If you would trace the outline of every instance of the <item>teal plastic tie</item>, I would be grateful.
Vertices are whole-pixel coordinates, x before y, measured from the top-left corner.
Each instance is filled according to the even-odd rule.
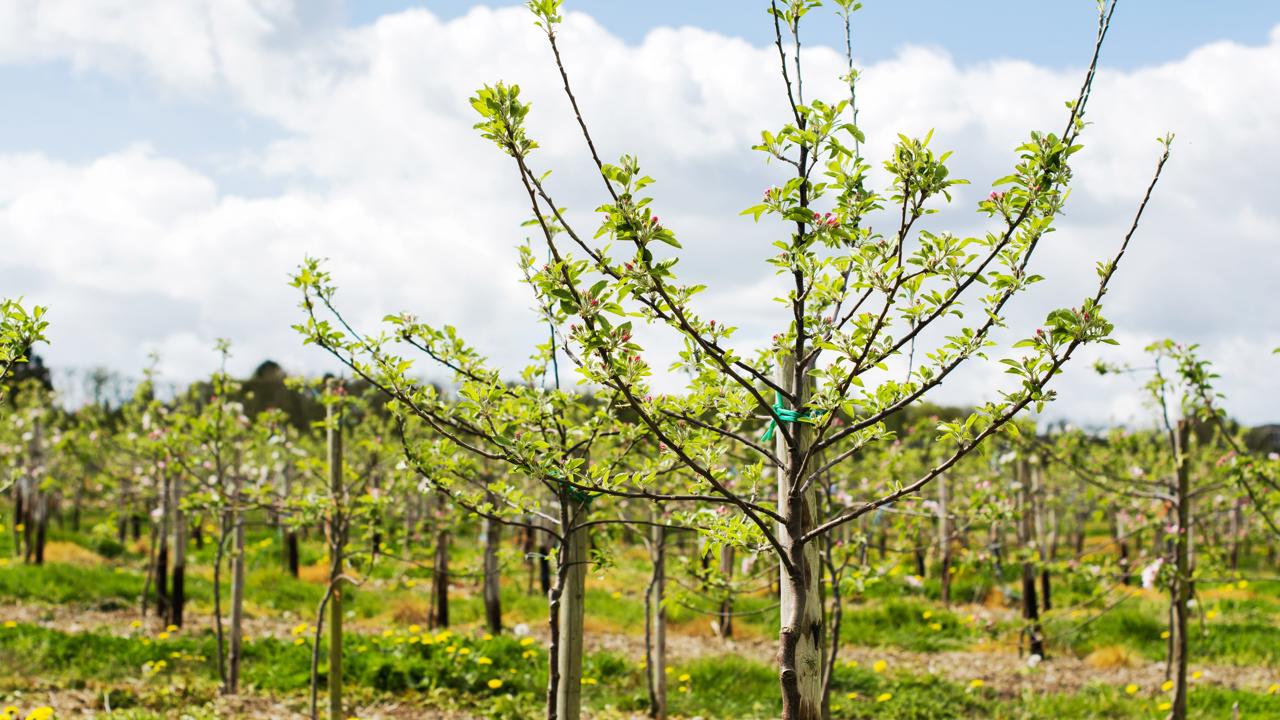
[[[804,422],[812,423],[816,416],[807,411],[799,411],[788,408],[783,404],[783,399],[779,391],[775,391],[775,402],[772,408],[775,414],[770,419],[762,440],[767,442],[772,439],[777,428],[777,421],[780,420],[787,423]]]

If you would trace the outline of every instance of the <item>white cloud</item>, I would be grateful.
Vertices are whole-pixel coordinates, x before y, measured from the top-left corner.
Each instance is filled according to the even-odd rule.
[[[305,254],[329,257],[346,306],[364,324],[397,309],[460,326],[480,349],[512,368],[542,336],[515,268],[513,246],[526,235],[518,224],[528,213],[508,160],[476,135],[468,98],[480,84],[501,79],[519,83],[534,105],[531,130],[543,146],[535,162],[551,170],[558,199],[587,220],[602,194],[562,94],[546,43],[523,10],[477,10],[447,23],[422,10],[393,14],[365,27],[341,28],[326,7],[275,0],[172,2],[0,2],[0,63],[70,62],[78,71],[144,79],[159,91],[217,100],[279,125],[284,139],[245,152],[279,191],[242,198],[185,162],[136,145],[80,165],[57,160],[58,148],[0,158],[0,233],[9,248],[0,264],[5,283],[54,307],[53,363],[140,367],[150,345],[167,349],[172,373],[190,378],[213,364],[193,351],[220,335],[235,339],[241,370],[268,356],[292,367],[319,367],[317,351],[302,348],[288,327],[299,316],[285,276]],[[1280,155],[1269,136],[1280,117],[1280,99],[1271,90],[1280,69],[1280,28],[1263,47],[1216,43],[1174,63],[1098,77],[1070,212],[1045,246],[1037,268],[1051,279],[1030,293],[1013,317],[1014,331],[1026,333],[1053,306],[1076,303],[1093,289],[1093,263],[1114,249],[1155,164],[1157,134],[1178,131],[1175,155],[1106,305],[1130,356],[1147,340],[1168,335],[1205,344],[1205,354],[1221,363],[1232,410],[1251,422],[1276,419],[1266,398],[1280,396],[1270,346],[1280,345],[1280,326],[1268,319],[1280,266],[1274,168]],[[763,262],[774,227],[756,225],[736,214],[782,175],[748,149],[763,128],[776,128],[787,119],[775,50],[692,28],[653,30],[639,46],[627,46],[586,15],[570,13],[560,37],[580,101],[606,159],[633,152],[656,179],[657,210],[687,245],[683,272],[714,287],[703,307],[741,330],[743,343],[765,339],[786,320],[770,300],[776,286]],[[906,47],[893,59],[865,68],[859,97],[870,157],[882,158],[898,132],[921,134],[935,127],[935,146],[956,151],[954,172],[975,182],[928,227],[978,233],[983,227],[970,209],[991,179],[1007,173],[1017,145],[1032,128],[1059,131],[1081,75],[1010,60],[958,67],[940,50]],[[1056,411],[1099,422],[1132,414],[1137,394],[1090,378],[1083,359],[1058,385],[1063,397]],[[804,57],[807,96],[839,99],[843,57],[817,47]],[[998,371],[974,369],[943,388],[939,400],[963,403],[1000,380]],[[668,357],[674,344],[664,336],[659,349]]]

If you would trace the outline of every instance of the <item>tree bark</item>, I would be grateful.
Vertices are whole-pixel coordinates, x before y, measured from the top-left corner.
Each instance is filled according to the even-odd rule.
[[[1033,559],[1037,553],[1032,546],[1034,542],[1034,498],[1029,464],[1025,458],[1018,458],[1017,465],[1020,486],[1021,514],[1018,530],[1020,552],[1028,553],[1022,564],[1022,614],[1029,643],[1029,654],[1045,657],[1042,632],[1039,622],[1039,608],[1036,595],[1036,568]]]
[[[449,624],[449,599],[448,595],[449,577],[449,535],[447,530],[442,529],[437,532],[435,554],[433,566],[432,593],[434,610],[431,623],[433,628],[447,628]]]
[[[1187,449],[1190,427],[1187,419],[1177,422],[1175,452],[1177,515],[1177,524],[1175,540],[1175,567],[1173,615],[1173,645],[1174,693],[1170,718],[1174,720],[1185,720],[1187,713],[1188,619],[1188,605],[1192,579],[1192,569],[1189,550],[1192,530],[1189,470],[1187,466]]]
[[[945,607],[950,607],[951,601],[951,567],[952,563],[951,540],[951,532],[948,515],[948,489],[947,473],[942,473],[935,479],[938,486],[938,544],[940,556],[940,567],[939,572],[941,601]]]
[[[172,526],[172,584],[170,600],[170,609],[168,623],[182,628],[184,621],[185,591],[185,568],[187,537],[187,519],[181,504],[184,491],[181,474],[176,474],[171,478]]]
[[[563,566],[561,574],[562,580],[559,603],[556,705],[555,720],[581,720],[581,688],[584,630],[585,582],[589,559],[589,530],[582,525],[587,521],[588,509],[585,503],[580,504],[569,499],[567,494],[562,494],[562,501],[570,504],[568,525],[560,559]]]
[[[231,515],[233,535],[230,636],[229,641],[228,672],[226,694],[238,694],[242,655],[243,608],[245,577],[245,532],[243,515],[240,505],[242,501],[243,481],[241,474],[237,471],[234,475],[234,488]]]
[[[336,404],[330,403],[326,407],[328,417],[327,430],[330,489],[332,506],[329,532],[330,570],[329,582],[331,587],[328,656],[329,664],[327,678],[330,720],[344,720],[346,716],[343,711],[343,646],[343,578],[347,519],[343,475],[342,411]]]
[[[818,548],[813,542],[801,544],[796,541],[816,526],[817,484],[812,482],[802,492],[799,488],[806,473],[800,463],[808,448],[810,433],[805,423],[797,422],[789,427],[797,442],[789,447],[782,427],[777,429],[776,453],[783,465],[777,469],[778,505],[785,522],[778,525],[778,540],[791,565],[780,564],[780,614],[781,624],[778,655],[779,673],[783,704],[782,720],[822,720],[822,684],[825,644],[821,598],[821,569]],[[810,393],[811,385],[805,368],[798,383],[794,357],[787,356],[780,359],[775,380],[795,399],[797,411],[803,410]]]
[[[483,564],[483,597],[487,627],[489,632],[495,635],[502,634],[502,615],[500,589],[500,571],[498,554],[501,538],[501,525],[485,518],[482,524],[484,539]]]
[[[733,584],[735,554],[734,547],[726,544],[721,547],[719,569],[721,578],[724,583],[724,588],[718,609],[716,630],[719,638],[724,639],[732,638],[733,632]]]
[[[655,720],[667,720],[666,647],[665,566],[666,541],[665,528],[656,524],[651,530],[651,545],[652,577],[645,599],[646,611],[646,654],[649,697],[649,716]]]

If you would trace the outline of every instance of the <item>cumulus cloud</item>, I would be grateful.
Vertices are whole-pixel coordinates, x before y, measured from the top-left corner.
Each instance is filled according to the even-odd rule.
[[[267,0],[152,2],[0,0],[0,64],[58,63],[180,95],[228,104],[247,117],[279,126],[279,137],[243,153],[271,191],[245,194],[200,171],[187,158],[162,156],[147,145],[129,146],[82,164],[60,159],[57,147],[0,157],[0,276],[8,286],[54,307],[52,363],[140,368],[148,347],[162,348],[169,373],[185,378],[204,374],[213,364],[197,350],[221,335],[234,339],[241,370],[268,356],[299,370],[326,366],[288,328],[299,316],[285,276],[307,254],[327,257],[355,321],[370,325],[388,311],[411,310],[429,322],[457,324],[482,351],[513,370],[542,334],[513,264],[526,208],[508,160],[476,135],[467,98],[484,82],[517,81],[534,104],[531,128],[558,199],[588,221],[602,194],[564,99],[546,43],[523,10],[479,8],[448,23],[421,9],[388,15],[364,27],[342,27],[333,5]],[[1280,158],[1270,135],[1280,115],[1280,100],[1270,89],[1280,71],[1280,27],[1265,46],[1213,43],[1174,63],[1102,75],[1098,78],[1069,212],[1035,264],[1049,279],[1026,296],[1011,320],[1011,333],[1026,334],[1053,307],[1078,303],[1095,284],[1094,263],[1115,249],[1154,166],[1157,135],[1177,131],[1174,160],[1105,305],[1124,345],[1107,358],[1140,360],[1142,345],[1165,335],[1200,343],[1221,368],[1232,411],[1252,423],[1276,418],[1266,399],[1280,394],[1271,347],[1280,344],[1280,329],[1268,313],[1280,267],[1273,167]],[[782,327],[785,314],[770,299],[781,292],[763,259],[781,228],[737,216],[783,173],[749,150],[761,129],[780,127],[787,115],[775,50],[694,28],[655,29],[638,45],[627,45],[585,14],[570,13],[560,35],[576,90],[605,159],[634,152],[654,178],[658,211],[686,245],[682,271],[713,288],[701,302],[706,313],[739,327],[744,351]],[[973,204],[1013,164],[1014,148],[1032,128],[1059,131],[1083,70],[1050,69],[1011,59],[959,67],[944,51],[906,46],[893,58],[864,68],[859,98],[869,157],[884,158],[898,132],[919,135],[935,128],[935,146],[955,150],[954,173],[974,180],[927,227],[971,234],[985,230]],[[1130,419],[1140,412],[1139,389],[1088,373],[1089,355],[1056,384],[1063,397],[1052,413],[1095,422]],[[807,95],[839,99],[844,58],[819,46],[804,55]],[[939,401],[968,402],[990,396],[1003,380],[997,369],[976,367],[941,389]],[[656,333],[657,355],[671,355],[671,338]]]

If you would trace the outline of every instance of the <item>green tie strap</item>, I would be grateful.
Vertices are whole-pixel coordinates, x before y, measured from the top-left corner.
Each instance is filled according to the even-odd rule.
[[[762,440],[766,442],[772,439],[777,428],[778,420],[789,423],[802,422],[813,423],[817,416],[807,411],[799,411],[788,408],[783,404],[783,399],[780,392],[775,391],[775,402],[772,408],[775,414],[770,419]]]

